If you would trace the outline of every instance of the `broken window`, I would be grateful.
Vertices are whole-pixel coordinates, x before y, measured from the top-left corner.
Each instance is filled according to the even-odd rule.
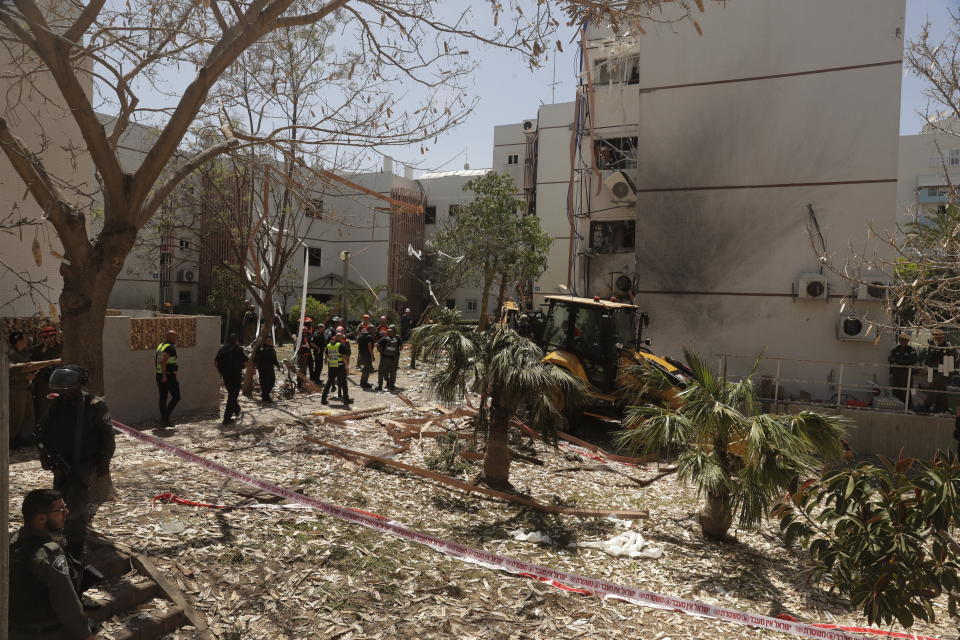
[[[614,221],[592,221],[590,229],[590,248],[601,254],[625,252],[633,252],[635,245],[635,220],[616,220]]]
[[[306,248],[308,255],[308,262],[309,266],[321,266],[321,248]]]
[[[592,71],[593,85],[604,85],[621,83],[630,84],[639,84],[639,58],[636,54],[631,56],[597,60]]]
[[[598,169],[622,170],[636,167],[636,151],[639,138],[635,137],[624,137],[599,139],[594,142],[594,152]]]
[[[424,224],[436,224],[436,219],[437,211],[436,206],[426,206],[424,213]]]
[[[507,157],[507,164],[510,165],[518,165],[519,163],[519,155],[517,154],[508,154]]]

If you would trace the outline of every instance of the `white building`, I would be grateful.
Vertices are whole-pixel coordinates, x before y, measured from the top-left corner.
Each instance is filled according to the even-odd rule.
[[[949,117],[924,126],[920,134],[901,136],[899,150],[899,168],[897,202],[900,222],[909,222],[916,214],[945,205],[948,200],[948,180],[956,188],[960,183],[960,138],[952,131],[960,131],[955,117]]]
[[[627,296],[649,313],[655,349],[677,357],[684,345],[708,356],[737,355],[728,362],[734,371],[747,373],[759,353],[780,357],[780,376],[814,383],[785,382],[781,397],[795,395],[801,385],[812,398],[826,401],[875,376],[884,383],[886,370],[846,367],[846,390],[840,361],[884,364],[892,338],[877,339],[868,319],[882,317],[881,302],[869,299],[846,280],[823,269],[811,244],[824,244],[834,263],[844,266],[850,244],[864,249],[868,225],[893,228],[896,214],[898,138],[904,0],[807,1],[745,0],[709,5],[697,17],[703,36],[688,22],[643,25],[646,33],[617,38],[595,25],[588,28],[576,103],[543,106],[536,119],[496,129],[493,169],[515,171],[529,182],[533,163],[535,211],[554,240],[549,269],[537,284],[541,295],[568,288],[580,295]],[[760,370],[772,375],[779,365],[771,359]],[[664,18],[681,8],[663,5]]]

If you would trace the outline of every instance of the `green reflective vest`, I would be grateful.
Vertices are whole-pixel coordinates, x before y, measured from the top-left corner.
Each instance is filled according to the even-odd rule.
[[[340,352],[340,342],[330,342],[326,347],[326,354],[327,362],[329,367],[339,367],[343,366],[343,358]]]
[[[172,346],[171,343],[163,342],[157,346],[155,358],[155,370],[157,374],[161,374],[162,370],[161,366],[163,353],[167,351]],[[173,373],[177,371],[177,359],[175,350],[168,356],[167,365],[167,373]]]

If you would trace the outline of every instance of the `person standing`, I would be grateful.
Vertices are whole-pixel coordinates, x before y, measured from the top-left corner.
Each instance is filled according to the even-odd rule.
[[[322,374],[325,351],[325,347],[327,343],[327,327],[321,322],[313,332],[310,341],[312,359],[314,364],[311,379],[317,386],[322,386]]]
[[[405,308],[400,320],[400,338],[405,343],[409,341],[411,331],[415,326],[415,322],[410,308]]]
[[[932,329],[925,360],[928,371],[928,380],[927,389],[933,392],[927,394],[926,410],[935,413],[945,413],[949,411],[949,399],[946,392],[946,387],[950,377],[957,368],[957,351],[945,338],[945,333],[940,329]]]
[[[8,336],[8,360],[10,364],[9,375],[9,444],[11,449],[32,444],[32,438],[35,422],[31,384],[30,352],[26,335],[20,331],[12,331]]]
[[[276,379],[274,368],[282,370],[276,354],[271,336],[265,336],[254,352],[252,360],[257,369],[260,384],[262,401],[265,403],[273,403],[271,396],[272,391],[275,385]]]
[[[177,375],[179,367],[177,358],[176,343],[178,335],[176,331],[171,330],[166,332],[164,340],[156,347],[155,364],[156,377],[159,395],[159,406],[161,418],[161,427],[173,427],[170,418],[173,410],[180,400],[181,396]]]
[[[387,333],[389,328],[387,316],[383,315],[379,317],[379,323],[376,329],[378,338],[384,337]]]
[[[362,319],[356,328],[355,334],[358,344],[358,351],[356,365],[358,369],[362,369],[362,362],[363,354],[359,347],[360,338],[364,336],[373,326],[370,320],[370,314],[363,314]]]
[[[346,377],[349,352],[344,334],[338,326],[338,330],[334,335],[330,342],[326,345],[325,350],[328,368],[328,379],[322,393],[321,404],[328,404],[327,398],[331,387],[339,388],[339,397],[344,404],[349,404],[353,402],[349,397]]]
[[[11,640],[46,640],[61,639],[92,640],[94,635],[78,595],[78,586],[70,570],[70,563],[63,549],[54,537],[64,526],[71,513],[60,492],[50,489],[35,489],[25,495],[21,508],[24,524],[13,536],[10,543],[10,582],[9,619]]]
[[[109,475],[109,466],[115,450],[114,432],[108,408],[102,399],[82,390],[82,386],[87,380],[87,371],[77,365],[69,364],[54,369],[49,382],[51,395],[55,396],[47,413],[42,419],[37,430],[39,454],[42,468],[53,471],[53,488],[62,493],[70,510],[65,527],[67,553],[79,560],[83,559],[87,527],[91,517],[91,486],[101,484],[104,477]]]
[[[357,341],[358,351],[357,359],[358,365],[361,371],[360,387],[366,389],[372,388],[372,384],[369,383],[369,376],[373,371],[373,359],[375,338],[375,327],[368,322],[365,328],[358,328],[359,333]]]
[[[32,383],[32,389],[35,424],[40,420],[48,408],[49,404],[47,397],[49,390],[48,384],[49,378],[62,356],[62,345],[59,339],[57,329],[49,324],[40,328],[39,334],[40,342],[34,346],[31,352],[31,362],[57,361],[56,364],[50,364],[39,370],[34,377]]]
[[[302,375],[312,378],[314,369],[313,354],[310,342],[313,332],[313,322],[310,317],[306,317],[303,322],[299,347],[297,351],[297,356],[298,372]],[[298,378],[298,389],[301,385],[301,381]]]
[[[235,417],[240,415],[241,409],[238,400],[243,378],[244,368],[248,358],[239,344],[239,337],[235,334],[231,334],[228,338],[228,342],[219,349],[215,357],[215,365],[223,380],[224,385],[227,391],[227,399],[224,411],[222,424],[226,425],[231,423]]]
[[[382,392],[384,381],[386,381],[388,390],[393,391],[395,387],[396,376],[402,344],[401,340],[396,334],[396,329],[395,325],[390,325],[386,334],[377,341],[377,346],[380,356],[378,371],[378,383],[377,390]]]
[[[898,345],[892,349],[888,357],[890,382],[893,389],[892,394],[904,403],[908,403],[909,390],[908,385],[911,381],[910,369],[916,365],[919,359],[916,348],[909,344],[910,337],[908,333],[900,332],[897,337]]]

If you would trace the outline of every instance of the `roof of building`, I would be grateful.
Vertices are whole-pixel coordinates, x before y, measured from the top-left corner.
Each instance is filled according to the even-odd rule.
[[[449,171],[431,172],[422,174],[419,179],[430,179],[455,176],[466,177],[474,177],[486,175],[493,169],[487,168],[482,169],[469,169]]]

